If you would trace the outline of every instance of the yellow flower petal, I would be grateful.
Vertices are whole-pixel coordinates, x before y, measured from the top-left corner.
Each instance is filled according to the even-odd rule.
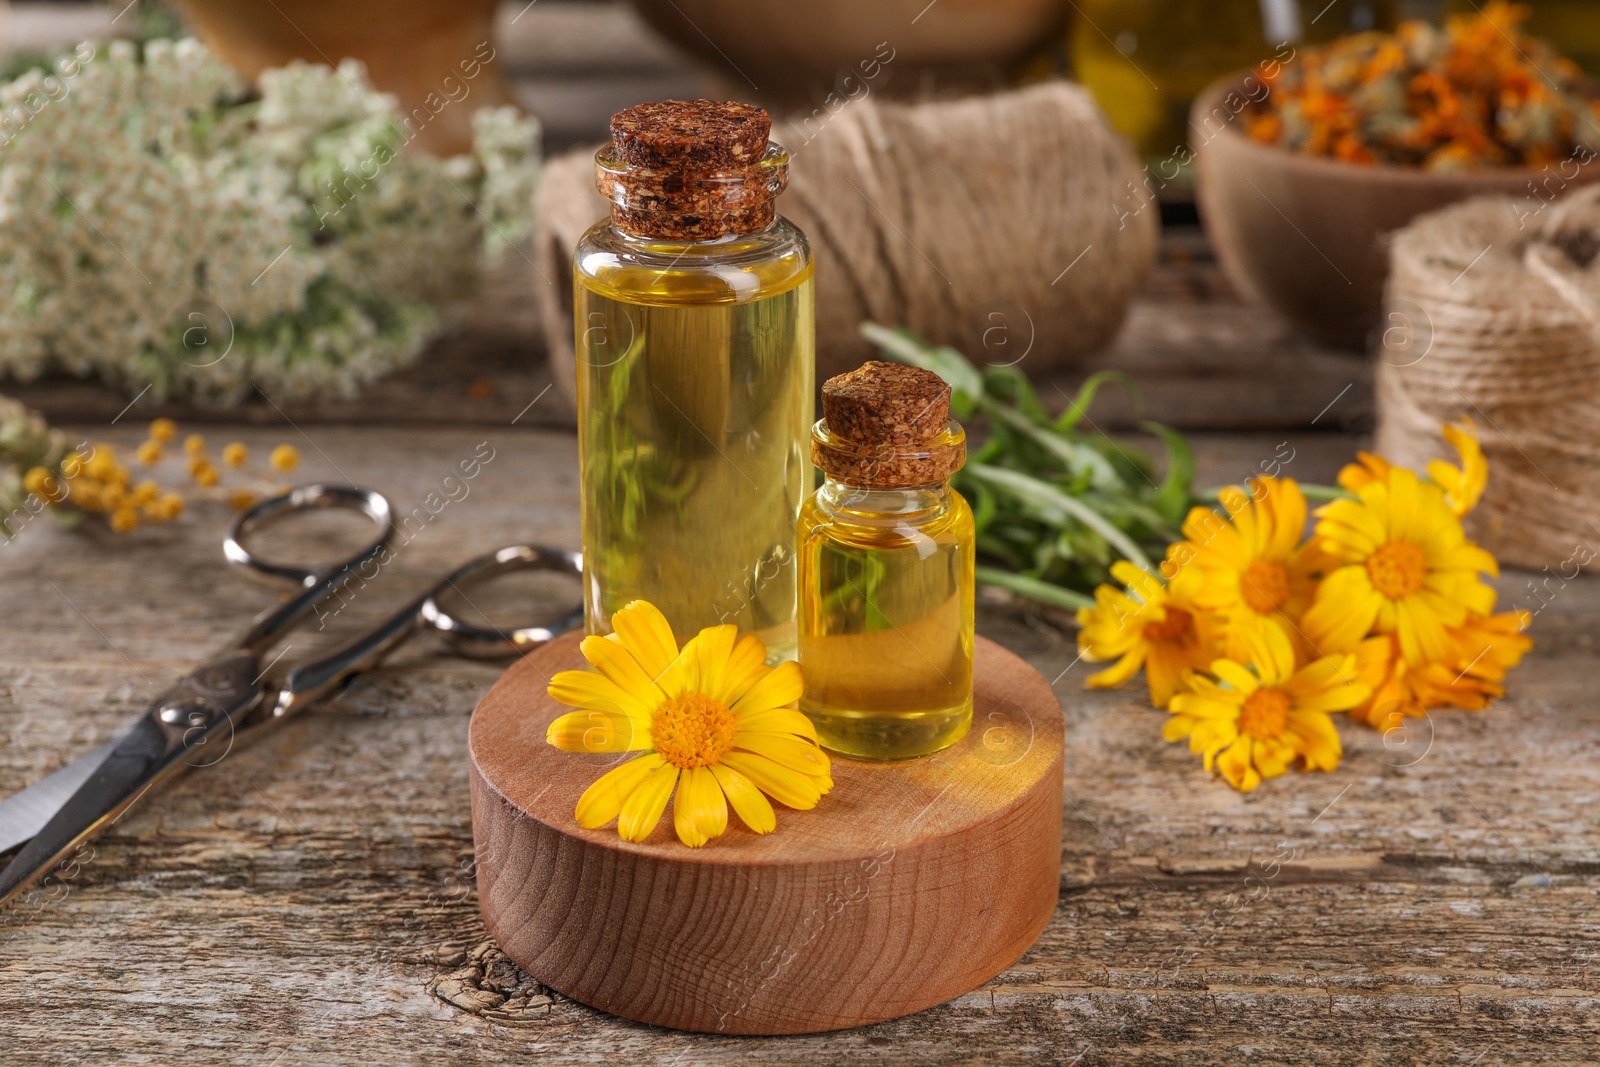
[[[727,801],[747,827],[754,833],[763,834],[772,832],[776,826],[775,813],[765,795],[744,775],[724,764],[714,764],[708,768],[724,791]]]
[[[580,670],[559,671],[552,679],[548,688],[550,696],[561,703],[571,707],[600,710],[633,717],[648,725],[651,708],[606,677],[592,671]]]
[[[1142,666],[1148,653],[1148,646],[1142,644],[1124,655],[1112,666],[1090,676],[1086,679],[1087,686],[1095,688],[1112,688],[1127,682]]]
[[[581,796],[576,806],[575,817],[580,826],[589,829],[597,829],[617,817],[625,801],[650,774],[664,765],[664,759],[652,753],[631,760],[609,771],[594,782]]]
[[[630,650],[621,641],[590,634],[581,641],[580,650],[589,663],[623,690],[651,709],[660,705],[668,696],[657,683],[653,675],[645,672]]]
[[[710,694],[727,706],[732,707],[764,673],[766,650],[764,643],[753,634],[746,634],[735,644],[722,679],[722,692]]]
[[[773,668],[754,683],[732,707],[733,712],[740,714],[757,712],[787,705],[797,701],[804,691],[803,677],[798,664],[793,661],[787,661]]]
[[[1243,665],[1231,660],[1219,659],[1212,664],[1212,673],[1245,696],[1255,692],[1263,683]]]
[[[1250,737],[1240,737],[1216,756],[1215,765],[1230,785],[1242,792],[1250,792],[1260,784],[1261,776],[1252,764],[1251,755],[1252,747]]]
[[[664,763],[651,772],[631,793],[623,803],[618,816],[618,832],[625,841],[642,842],[647,839],[657,826],[671,796],[679,775],[679,768],[671,764]]]
[[[674,800],[674,827],[681,842],[690,847],[698,847],[721,835],[726,829],[728,812],[722,789],[714,775],[705,767],[694,767],[684,771]]]
[[[687,686],[700,692],[713,695],[723,691],[729,661],[737,634],[737,627],[729,624],[703,628],[690,643],[695,653],[688,660],[690,667],[686,682]]]
[[[676,657],[679,650],[669,623],[659,609],[647,601],[635,600],[613,614],[610,624],[620,641],[632,653],[644,672],[654,680]]]
[[[830,772],[830,763],[828,757],[815,743],[787,734],[755,732],[742,729],[735,735],[733,743],[736,748],[762,755],[785,767],[814,776],[827,776]]]
[[[649,731],[629,716],[594,710],[579,710],[559,716],[548,726],[546,741],[551,745],[566,752],[610,753],[645,750],[654,747]]]
[[[782,766],[761,755],[747,752],[733,751],[723,757],[722,763],[742,774],[768,795],[789,807],[803,810],[814,807],[822,795],[822,789],[811,775]]]
[[[741,715],[737,717],[739,731],[755,731],[796,734],[817,741],[816,728],[809,718],[797,711],[785,708],[776,708],[763,711]]]

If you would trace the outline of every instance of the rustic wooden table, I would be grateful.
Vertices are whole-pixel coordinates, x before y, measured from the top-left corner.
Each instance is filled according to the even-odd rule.
[[[1484,713],[1438,712],[1401,736],[1345,726],[1346,759],[1333,774],[1292,774],[1243,797],[1207,775],[1134,691],[1089,692],[1063,618],[989,596],[980,605],[979,632],[1014,649],[1054,682],[1068,721],[1062,898],[1045,936],[1013,967],[974,993],[912,1017],[838,1034],[764,1040],[669,1032],[611,1017],[543,989],[498,953],[476,911],[465,743],[469,712],[501,668],[454,658],[426,637],[324,707],[151,798],[94,842],[92,858],[45,896],[0,915],[0,1026],[6,1063],[643,1063],[1472,1064],[1593,1062],[1600,1053],[1600,995],[1588,987],[1600,959],[1600,842],[1591,813],[1600,794],[1600,713],[1595,704],[1600,583],[1552,580],[1534,627],[1536,646],[1505,699]],[[305,456],[298,478],[349,481],[381,488],[407,514],[484,441],[495,451],[468,494],[413,531],[389,568],[292,654],[371,624],[435,574],[472,554],[517,540],[576,546],[578,489],[570,413],[548,383],[533,328],[512,301],[353,403],[246,411],[255,427],[203,430],[263,448],[287,439]],[[34,523],[0,554],[0,794],[18,788],[114,733],[157,692],[274,599],[226,568],[218,544],[227,514],[202,506],[178,524],[125,538]],[[1148,413],[1194,429],[1203,483],[1236,482],[1293,448],[1286,474],[1326,482],[1361,440],[1370,416],[1370,374],[1361,360],[1315,348],[1231,297],[1195,231],[1175,231],[1121,341],[1098,364],[1129,369],[1147,385]],[[18,392],[88,439],[134,444],[154,409],[143,404],[113,422],[126,400],[88,386],[45,383]],[[502,620],[516,604],[559,607],[574,591],[559,580],[532,581],[477,605]],[[1505,575],[1502,602],[1528,603],[1528,574]],[[1106,426],[1128,424],[1126,409],[1103,414]]]

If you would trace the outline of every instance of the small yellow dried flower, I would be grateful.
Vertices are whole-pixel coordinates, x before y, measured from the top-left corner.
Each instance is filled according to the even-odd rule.
[[[163,496],[159,502],[162,508],[164,520],[169,521],[182,515],[185,509],[185,503],[182,497],[175,493],[168,493]]]
[[[131,505],[114,509],[110,519],[110,526],[116,533],[129,533],[139,525],[139,514]]]
[[[282,444],[274,448],[270,455],[269,460],[271,466],[274,470],[286,473],[294,470],[298,465],[300,457],[298,452],[292,445]]]
[[[176,424],[170,419],[166,418],[157,418],[150,425],[149,429],[150,439],[158,443],[169,443],[175,439],[177,432]]]
[[[70,480],[78,477],[83,473],[85,457],[80,453],[75,451],[67,454],[63,459],[61,465],[61,472],[64,477]]]
[[[203,453],[205,445],[203,437],[198,434],[191,434],[185,439],[184,446],[185,451],[191,455],[195,455]]]
[[[74,481],[70,488],[70,500],[76,505],[88,511],[97,511],[102,510],[101,500],[100,483],[81,478]]]
[[[196,482],[202,487],[209,488],[216,486],[220,480],[220,476],[215,466],[207,462],[202,462],[191,469]]]
[[[159,499],[160,495],[160,488],[156,483],[149,481],[143,481],[134,487],[130,499],[131,504],[140,506],[147,505]]]
[[[55,501],[61,494],[61,486],[55,476],[46,468],[36,466],[29,470],[23,480],[24,491],[49,501]]]
[[[114,511],[118,509],[124,504],[126,496],[125,490],[121,485],[114,483],[107,483],[102,486],[100,493],[100,501],[102,508],[108,511]]]
[[[139,445],[136,451],[136,457],[139,463],[145,466],[152,466],[160,461],[162,457],[162,450],[160,442],[152,438]]]
[[[108,445],[96,445],[93,452],[84,465],[85,472],[91,477],[104,482],[118,482],[126,479],[126,473],[116,459],[114,453]]]
[[[248,459],[248,449],[244,444],[237,442],[226,444],[222,451],[222,459],[227,466],[236,468],[244,466]]]
[[[257,497],[256,493],[248,489],[239,488],[231,491],[228,498],[230,506],[237,510],[243,510],[250,507],[256,503]]]

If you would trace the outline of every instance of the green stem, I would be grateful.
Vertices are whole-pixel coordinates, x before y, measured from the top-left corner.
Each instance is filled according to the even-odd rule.
[[[979,566],[975,571],[976,580],[981,583],[1006,589],[1020,596],[1045,604],[1070,611],[1093,606],[1094,601],[1083,594],[1040,580],[994,568]]]
[[[1130,537],[1084,503],[1050,484],[1017,471],[978,464],[968,464],[967,470],[971,476],[1008,489],[1025,501],[1028,497],[1068,514],[1099,534],[1126,558],[1145,571],[1155,574],[1155,569],[1146,555]]]
[[[1337,486],[1328,486],[1306,483],[1297,483],[1303,495],[1309,499],[1327,501],[1346,499],[1357,499],[1354,495]],[[1220,501],[1221,488],[1244,488],[1240,486],[1234,485],[1194,491],[1193,496],[1195,500],[1207,503],[1216,503]]]

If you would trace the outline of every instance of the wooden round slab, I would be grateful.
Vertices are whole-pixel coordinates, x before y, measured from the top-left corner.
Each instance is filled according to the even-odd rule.
[[[477,706],[470,725],[471,784],[480,904],[487,927],[508,954],[539,981],[580,1002],[638,1021],[688,1030],[752,1034],[789,1034],[846,1028],[912,1013],[975,989],[1017,960],[1043,931],[1057,901],[1061,856],[1063,719],[1051,687],[1019,657],[980,637],[976,646],[974,727],[960,743],[930,758],[876,764],[833,757],[834,788],[813,811],[793,811],[774,802],[779,824],[772,835],[753,835],[731,812],[727,833],[699,850],[677,842],[669,809],[648,841],[624,843],[614,827],[584,831],[573,819],[583,789],[625,756],[566,753],[545,744],[546,725],[565,710],[545,693],[550,675],[583,665],[574,634],[530,654],[507,672]]]

